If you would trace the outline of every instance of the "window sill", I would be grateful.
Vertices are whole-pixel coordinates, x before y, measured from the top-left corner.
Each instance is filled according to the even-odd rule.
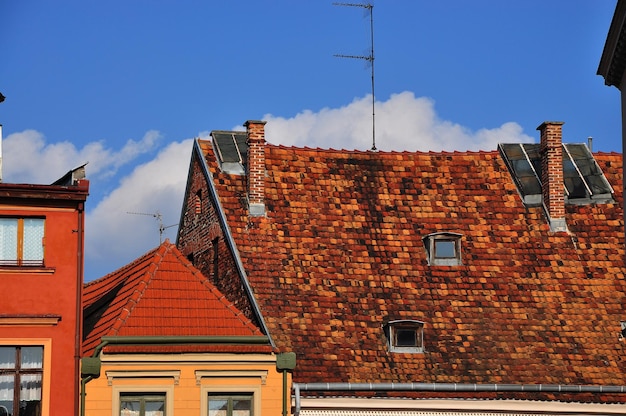
[[[52,267],[36,266],[0,266],[0,274],[9,274],[13,273],[26,274],[53,274],[56,272],[56,268]]]

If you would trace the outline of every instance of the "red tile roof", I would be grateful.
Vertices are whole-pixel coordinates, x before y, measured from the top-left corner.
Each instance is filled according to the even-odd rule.
[[[262,332],[236,308],[198,271],[190,264],[173,244],[166,240],[158,247],[117,271],[85,285],[83,302],[85,330],[83,354],[90,355],[104,336],[153,336],[164,337],[187,336],[193,337],[210,336],[262,336]],[[192,344],[188,346],[173,346],[161,347],[160,351],[200,350],[217,352],[229,349],[241,352],[250,352],[250,346],[215,345],[202,347]],[[269,352],[269,345],[252,345],[253,350]],[[121,351],[135,351],[138,347],[115,347]],[[155,351],[155,346],[138,349]]]
[[[619,340],[620,321],[626,320],[626,294],[621,154],[605,153],[594,155],[615,191],[615,203],[565,207],[569,233],[552,233],[541,208],[526,208],[498,151],[425,153],[340,151],[265,145],[265,216],[250,217],[241,196],[246,194],[244,177],[221,173],[209,142],[199,141],[240,257],[264,319],[279,349],[298,353],[294,382],[403,382],[626,385],[625,359],[626,341]],[[387,320],[412,319],[424,322],[425,354],[389,353],[382,327]],[[462,234],[462,266],[429,266],[422,237],[437,231]]]

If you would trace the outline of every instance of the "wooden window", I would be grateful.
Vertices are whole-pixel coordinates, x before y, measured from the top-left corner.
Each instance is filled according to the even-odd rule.
[[[0,266],[42,266],[44,263],[44,226],[45,220],[42,218],[6,218],[0,218]]]
[[[23,416],[41,416],[42,400],[43,362],[43,346],[0,346],[0,415]]]

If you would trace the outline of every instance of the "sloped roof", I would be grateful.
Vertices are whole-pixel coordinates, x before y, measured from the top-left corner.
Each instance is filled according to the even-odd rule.
[[[615,203],[565,207],[569,233],[552,233],[541,207],[525,207],[500,154],[495,151],[467,152],[365,152],[265,146],[265,217],[249,217],[241,197],[246,191],[241,177],[220,172],[209,142],[199,141],[246,273],[272,337],[280,349],[298,353],[294,382],[367,382],[484,383],[626,385],[625,342],[618,339],[626,311],[622,178],[622,155],[615,153],[594,154],[614,191]],[[408,319],[424,322],[424,354],[390,353],[382,327],[386,321]],[[462,234],[462,266],[428,266],[423,237],[436,231]]]
[[[83,354],[90,355],[104,336],[124,336],[167,337],[186,336],[190,337],[223,336],[262,336],[262,332],[236,308],[198,271],[189,263],[173,244],[167,241],[131,263],[108,275],[85,285],[83,301],[84,315],[84,335]],[[130,353],[141,351],[206,351],[207,347],[195,345],[170,347],[117,347]],[[224,351],[251,352],[255,350],[270,351],[267,345],[249,347],[238,345],[234,348],[222,345],[209,347],[211,352]]]

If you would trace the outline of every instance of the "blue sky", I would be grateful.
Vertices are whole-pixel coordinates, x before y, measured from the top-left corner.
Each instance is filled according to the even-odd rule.
[[[363,8],[336,6],[329,0],[236,0],[223,2],[146,0],[96,2],[89,0],[0,0],[0,90],[7,98],[0,106],[0,122],[3,126],[3,181],[50,183],[75,166],[88,162],[87,171],[91,184],[87,221],[86,276],[87,281],[113,271],[159,243],[157,219],[127,212],[160,213],[165,226],[177,224],[193,137],[206,137],[210,130],[239,128],[247,119],[265,119],[268,141],[278,144],[368,150],[371,143],[370,69],[364,60],[335,58],[333,54],[368,55],[370,46],[369,17]],[[596,73],[616,0],[536,0],[514,1],[480,0],[374,0],[374,14],[377,147],[382,150],[493,150],[498,142],[537,140],[536,127],[545,120],[564,121],[564,141],[585,142],[592,135],[594,151],[622,151],[619,92],[606,86]],[[175,225],[163,236],[175,240]]]

